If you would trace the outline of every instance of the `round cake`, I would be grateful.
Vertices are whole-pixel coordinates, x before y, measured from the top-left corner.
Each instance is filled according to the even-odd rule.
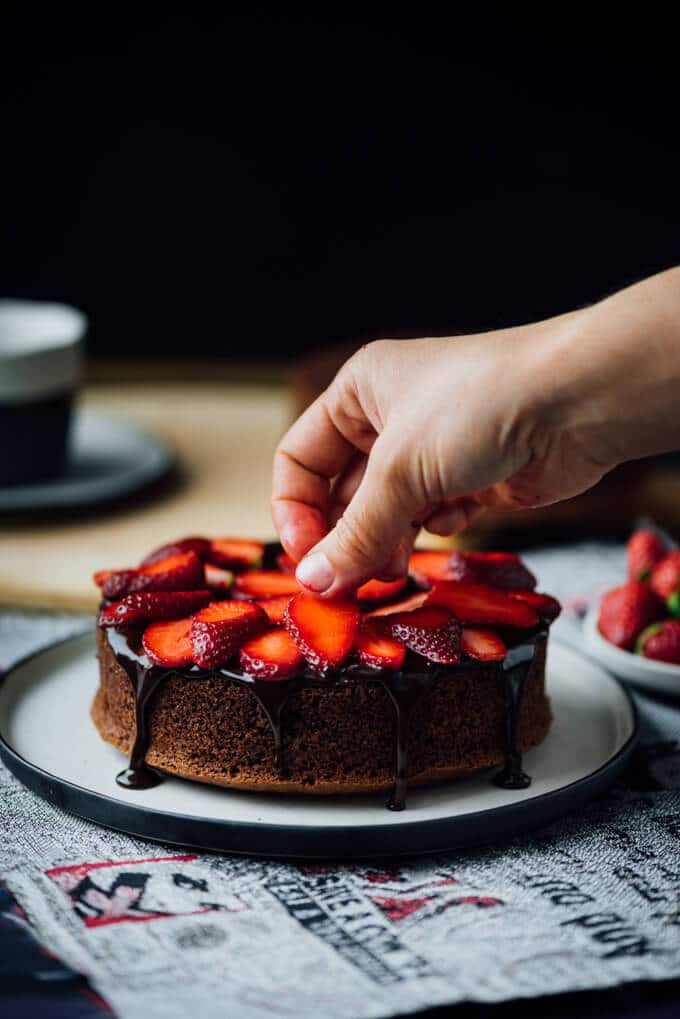
[[[522,767],[521,753],[545,740],[552,719],[545,689],[545,661],[549,624],[560,610],[555,600],[534,590],[535,581],[517,557],[502,553],[413,553],[409,579],[390,583],[371,581],[343,603],[325,602],[300,591],[292,572],[294,568],[279,547],[229,539],[185,539],[154,552],[140,567],[96,574],[104,596],[97,633],[100,680],[91,715],[101,737],[131,758],[117,779],[128,788],[155,785],[161,772],[215,785],[272,793],[349,794],[390,790],[389,807],[403,809],[408,785],[438,782],[498,767],[497,784],[517,788],[529,783]]]

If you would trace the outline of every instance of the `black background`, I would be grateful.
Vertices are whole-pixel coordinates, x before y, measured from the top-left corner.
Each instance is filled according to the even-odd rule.
[[[480,329],[526,321],[574,307],[650,272],[680,262],[680,64],[666,6],[493,5],[449,6],[448,18],[413,4],[408,13],[308,16],[226,13],[188,5],[183,13],[97,4],[81,15],[66,7],[17,3],[1,9],[0,289],[7,295],[64,299],[83,307],[92,317],[91,349],[98,354],[225,355],[242,359],[285,359],[333,340]]]

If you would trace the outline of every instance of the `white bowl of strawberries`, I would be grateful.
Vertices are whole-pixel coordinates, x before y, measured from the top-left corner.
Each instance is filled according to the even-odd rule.
[[[628,578],[625,583],[607,592],[588,612],[584,625],[588,651],[616,675],[637,685],[680,697],[680,549],[670,549],[657,533],[650,530],[636,530],[627,545]]]

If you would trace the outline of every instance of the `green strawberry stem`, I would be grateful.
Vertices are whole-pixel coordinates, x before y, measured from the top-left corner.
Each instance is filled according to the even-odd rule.
[[[656,635],[661,629],[661,623],[654,623],[644,629],[640,634],[637,639],[635,647],[635,653],[644,656],[644,651],[645,645],[648,639]]]

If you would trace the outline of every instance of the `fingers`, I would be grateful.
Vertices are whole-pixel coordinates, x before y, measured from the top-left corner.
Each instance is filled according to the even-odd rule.
[[[328,530],[332,529],[343,514],[354,496],[363,478],[367,464],[367,457],[361,453],[357,453],[352,459],[341,474],[333,481],[329,499],[329,506],[327,514]]]
[[[398,546],[402,543],[419,508],[417,486],[408,483],[404,474],[394,468],[384,450],[389,447],[390,439],[383,433],[372,448],[361,481],[344,513],[330,533],[320,541],[298,566],[296,577],[303,586],[316,593],[333,598],[353,590],[385,569]]]
[[[474,519],[483,512],[484,507],[475,497],[462,497],[442,503],[424,520],[423,525],[428,532],[440,536],[447,536],[458,533],[470,525]]]
[[[298,419],[281,441],[274,456],[272,498],[272,518],[286,552],[297,561],[326,534],[331,479],[342,472],[354,454],[354,446],[341,432],[331,418],[323,395]]]

